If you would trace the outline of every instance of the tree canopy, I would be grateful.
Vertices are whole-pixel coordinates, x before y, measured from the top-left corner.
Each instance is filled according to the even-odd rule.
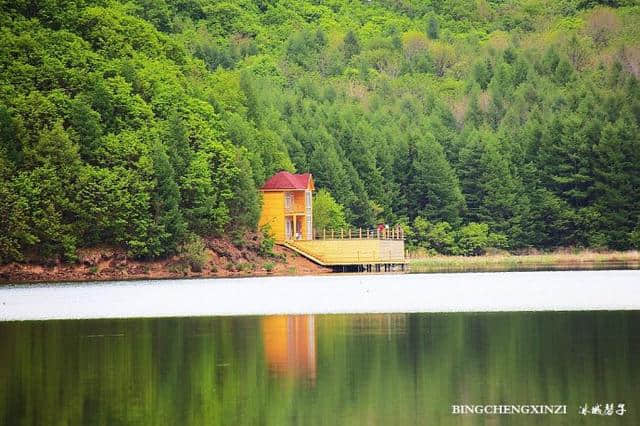
[[[640,38],[640,6],[634,1],[600,2],[542,0],[538,2],[450,0],[440,2],[398,1],[353,2],[341,0],[322,3],[299,0],[208,2],[202,0],[166,1],[71,0],[63,2],[2,2],[0,12],[0,262],[36,257],[73,259],[77,247],[118,243],[136,257],[168,256],[191,235],[220,235],[231,231],[255,229],[260,209],[259,186],[277,170],[309,172],[343,209],[345,222],[360,228],[382,222],[416,225],[416,217],[433,224],[421,243],[446,253],[450,231],[474,251],[474,241],[484,238],[509,249],[573,246],[638,248],[640,224]]]

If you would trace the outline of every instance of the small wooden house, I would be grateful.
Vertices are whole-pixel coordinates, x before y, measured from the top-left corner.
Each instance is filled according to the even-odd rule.
[[[263,206],[259,222],[260,226],[269,225],[277,243],[293,240],[313,240],[312,193],[315,187],[311,173],[295,174],[281,170],[269,179],[261,189],[263,197]]]
[[[268,225],[276,242],[320,265],[343,269],[353,267],[363,270],[380,272],[397,270],[398,265],[403,270],[406,263],[404,255],[404,237],[399,227],[394,227],[385,232],[380,232],[375,229],[355,229],[323,230],[316,236],[313,231],[312,194],[315,188],[313,179],[310,173],[297,174],[281,171],[270,178],[262,187],[263,203],[259,226]]]

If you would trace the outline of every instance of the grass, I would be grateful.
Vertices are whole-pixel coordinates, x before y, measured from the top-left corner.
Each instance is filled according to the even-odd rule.
[[[253,264],[248,262],[238,263],[236,270],[247,273],[249,273],[255,270],[256,267],[255,264]]]
[[[456,272],[479,271],[508,271],[554,269],[570,270],[579,269],[635,268],[640,268],[640,251],[604,252],[587,250],[575,252],[568,250],[562,250],[549,253],[538,253],[522,255],[512,255],[504,253],[471,257],[438,255],[413,258],[409,259],[410,268],[412,272]]]
[[[263,268],[267,273],[271,273],[274,269],[275,268],[275,264],[272,262],[265,262],[263,266]]]

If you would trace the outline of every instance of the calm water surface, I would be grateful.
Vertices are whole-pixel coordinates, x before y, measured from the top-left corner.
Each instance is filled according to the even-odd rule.
[[[0,286],[0,321],[17,320],[189,317],[200,316],[294,314],[300,313],[331,314],[438,312],[474,312],[640,310],[640,270],[609,270],[604,271],[467,273],[461,274],[333,274],[303,277],[269,277],[95,282],[47,285]]]
[[[40,321],[0,323],[0,424],[9,425],[403,425],[612,424],[640,425],[640,311],[614,312],[581,312],[339,315]],[[567,404],[567,416],[452,416],[450,404],[501,404]],[[577,410],[584,404],[624,403],[628,411],[622,416],[581,416]]]

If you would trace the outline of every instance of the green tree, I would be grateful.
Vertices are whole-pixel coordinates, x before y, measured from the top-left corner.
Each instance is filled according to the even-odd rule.
[[[640,136],[637,125],[632,124],[625,116],[614,123],[608,124],[603,128],[600,140],[595,149],[597,158],[595,190],[598,195],[596,205],[602,219],[601,225],[605,233],[609,247],[620,249],[629,249],[632,245],[630,238],[637,225],[640,214]]]
[[[410,235],[408,239],[408,244],[414,247],[418,247],[442,254],[452,254],[455,250],[455,234],[450,224],[446,222],[431,223],[419,216],[414,219]]]
[[[360,42],[356,34],[353,30],[349,30],[346,34],[344,38],[343,44],[343,48],[345,59],[348,61],[354,56],[360,53],[361,48],[360,46]]]
[[[409,157],[413,159],[408,172],[409,180],[407,190],[407,198],[413,217],[420,215],[431,221],[444,221],[455,224],[459,224],[464,206],[464,200],[457,177],[447,160],[442,147],[431,134],[421,134],[413,133]]]
[[[439,25],[437,20],[434,16],[430,16],[428,22],[427,31],[427,35],[428,35],[430,39],[434,40],[439,38]]]
[[[479,62],[473,65],[472,72],[475,82],[479,85],[482,90],[486,90],[493,76],[493,67],[488,57],[484,60]]]
[[[319,232],[324,229],[331,230],[347,229],[348,225],[345,218],[344,207],[333,198],[330,192],[323,188],[321,188],[316,193],[313,200],[313,216],[314,228]]]
[[[33,245],[39,241],[37,237],[32,233],[29,224],[29,219],[30,215],[28,202],[24,197],[19,195],[11,184],[5,177],[0,174],[0,210],[0,264],[14,260],[21,261],[24,257],[24,248]]]
[[[155,257],[176,252],[178,244],[183,241],[185,235],[186,227],[180,208],[180,191],[175,179],[175,174],[164,146],[157,141],[152,147],[151,158],[153,165],[153,176],[155,184],[151,200],[151,208],[158,234],[155,244],[151,244],[148,248],[148,256]]]
[[[489,232],[489,226],[486,224],[473,222],[460,228],[456,234],[456,244],[455,253],[470,256],[483,255],[488,248],[499,248],[504,247],[506,240],[503,234]]]
[[[460,152],[460,160],[459,169],[461,189],[466,201],[466,217],[468,221],[488,224],[492,231],[500,232],[509,236],[516,242],[520,236],[523,209],[526,195],[518,180],[511,173],[512,168],[506,156],[501,152],[498,140],[492,133],[486,130],[474,131],[469,134],[466,144]]]
[[[230,185],[233,189],[233,196],[229,201],[230,225],[237,229],[252,230],[256,229],[260,214],[261,204],[257,189],[256,189],[250,164],[247,160],[247,151],[243,149],[239,149],[236,153],[235,158],[235,168]]]

